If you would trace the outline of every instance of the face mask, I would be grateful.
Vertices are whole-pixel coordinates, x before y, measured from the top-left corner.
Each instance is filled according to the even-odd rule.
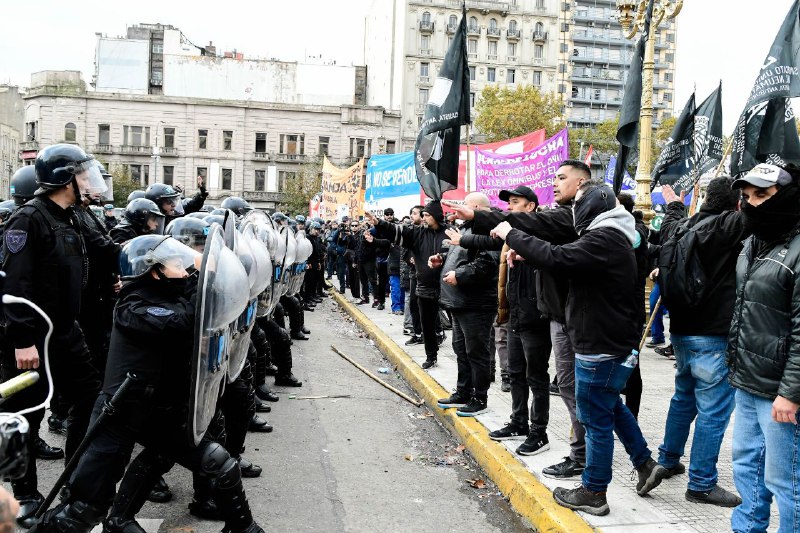
[[[796,227],[800,221],[800,186],[790,184],[782,188],[774,195],[758,206],[753,206],[743,199],[741,205],[744,225],[758,238],[765,241],[781,238]]]

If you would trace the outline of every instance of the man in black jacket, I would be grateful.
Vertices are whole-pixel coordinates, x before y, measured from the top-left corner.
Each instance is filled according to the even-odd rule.
[[[469,250],[453,243],[445,255],[437,254],[428,259],[430,266],[440,266],[442,273],[440,306],[452,313],[453,348],[457,358],[458,376],[456,391],[450,397],[438,400],[438,406],[445,409],[457,408],[457,416],[476,416],[487,410],[488,391],[490,384],[490,338],[492,324],[496,313],[499,254],[495,251]],[[485,194],[477,192],[465,196],[465,204],[474,209],[489,209],[489,199]],[[471,234],[471,223],[467,222],[461,229],[464,234]]]
[[[800,296],[800,187],[797,174],[792,175],[778,166],[761,164],[733,183],[742,190],[741,208],[744,225],[753,234],[745,243],[736,265],[736,298],[728,341],[729,380],[735,389],[736,418],[733,439],[733,475],[736,486],[744,501],[732,512],[731,525],[734,531],[766,531],[770,521],[770,506],[774,496],[780,516],[779,531],[800,531],[797,490],[800,484]]]
[[[438,319],[441,266],[430,266],[427,259],[439,253],[446,238],[444,218],[441,203],[437,201],[430,201],[422,211],[424,224],[420,226],[400,226],[380,220],[371,213],[366,213],[367,220],[375,226],[377,237],[389,239],[393,244],[408,248],[412,253],[416,270],[416,291],[426,355],[426,360],[421,367],[428,369],[436,364],[440,337],[436,332]]]
[[[701,300],[694,307],[684,307],[668,301],[670,312],[670,336],[676,360],[675,387],[667,418],[663,443],[660,447],[659,462],[673,474],[686,471],[680,462],[693,420],[695,429],[690,457],[688,488],[684,497],[690,502],[735,507],[742,502],[738,496],[717,485],[718,478],[716,465],[722,440],[734,407],[734,392],[729,383],[725,352],[735,298],[735,267],[744,240],[749,234],[738,211],[739,191],[731,188],[731,180],[727,177],[717,177],[709,183],[704,203],[696,215],[687,220],[682,196],[678,197],[669,185],[663,187],[663,194],[668,205],[660,232],[665,243],[679,239],[687,230],[694,230],[697,240],[696,253],[706,277],[706,289]]]
[[[638,474],[637,493],[642,497],[660,484],[667,471],[653,460],[637,422],[620,398],[620,392],[638,361],[638,345],[639,333],[635,325],[635,282],[636,264],[633,249],[636,237],[633,217],[622,206],[616,206],[616,197],[609,187],[595,185],[589,182],[581,186],[574,205],[574,227],[579,239],[566,245],[554,245],[502,223],[492,231],[505,240],[511,249],[509,256],[513,260],[517,254],[537,267],[565,272],[569,277],[569,288],[566,307],[567,331],[576,353],[575,380],[579,420],[586,427],[587,461],[580,486],[574,489],[556,488],[553,494],[559,505],[597,515],[609,514],[606,491],[611,480],[614,436],[615,431],[623,443]]]

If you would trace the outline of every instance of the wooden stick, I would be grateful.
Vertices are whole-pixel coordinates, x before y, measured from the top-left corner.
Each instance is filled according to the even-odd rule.
[[[661,304],[661,297],[659,297],[655,305],[651,311],[650,317],[648,321],[647,325],[644,331],[639,347],[640,354],[646,342],[647,334],[651,327],[657,312]]]
[[[421,406],[424,402],[421,400],[415,400],[401,391],[390,385],[379,378],[367,369],[332,345],[331,344],[331,349],[336,353],[359,369],[372,379],[417,407]]]

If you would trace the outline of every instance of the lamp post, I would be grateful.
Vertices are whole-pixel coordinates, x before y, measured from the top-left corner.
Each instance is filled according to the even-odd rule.
[[[653,217],[650,189],[652,167],[651,148],[652,144],[654,61],[658,27],[663,20],[676,18],[683,6],[683,0],[651,0],[654,2],[651,22],[645,49],[642,77],[642,99],[639,126],[639,161],[636,177],[636,209],[643,211],[646,223]],[[619,20],[626,38],[633,39],[637,33],[645,31],[645,20],[648,0],[617,0],[617,8],[619,12]]]

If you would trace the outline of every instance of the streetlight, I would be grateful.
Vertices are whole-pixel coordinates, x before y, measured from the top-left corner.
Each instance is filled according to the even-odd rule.
[[[642,98],[640,118],[639,161],[636,176],[636,209],[643,211],[646,223],[654,216],[650,194],[651,173],[652,169],[651,150],[652,141],[654,61],[657,28],[663,20],[677,17],[683,6],[683,0],[652,0],[654,4],[643,64],[642,81]],[[629,0],[617,0],[617,8],[619,12],[619,20],[626,38],[633,39],[638,32],[644,32],[648,0],[633,1]]]

